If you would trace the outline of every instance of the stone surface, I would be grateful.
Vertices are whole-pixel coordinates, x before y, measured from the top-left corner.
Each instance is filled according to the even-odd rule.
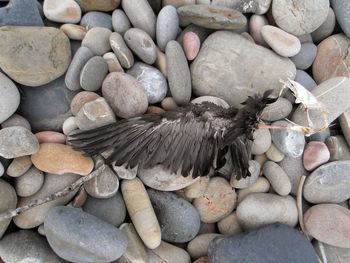
[[[209,182],[209,176],[202,176],[196,181],[192,184],[188,186],[183,190],[185,191],[184,193],[186,198],[197,198],[204,194],[208,186]]]
[[[122,35],[130,28],[131,28],[131,25],[129,19],[126,15],[124,11],[120,9],[115,9],[112,14],[112,23],[114,31]]]
[[[220,30],[227,29],[235,29],[240,28],[246,25],[247,19],[239,11],[229,8],[212,5],[213,6],[205,5],[184,5],[186,6],[179,7],[177,11],[180,17],[185,19],[194,24],[207,28]]]
[[[20,176],[26,172],[32,166],[32,162],[31,161],[30,156],[27,155],[25,156],[14,158],[10,165],[8,167],[6,172],[7,174],[8,175],[12,177],[16,177]]]
[[[81,17],[81,9],[79,5],[73,0],[65,0],[61,1],[49,0],[45,0],[43,4],[43,11],[46,18],[52,21],[62,23],[77,23],[80,21]]]
[[[0,92],[2,95],[0,99],[0,123],[1,123],[8,119],[17,109],[19,105],[20,99],[20,95],[18,90],[15,84],[4,74],[0,72]]]
[[[27,197],[32,195],[39,191],[42,186],[44,182],[44,176],[43,172],[32,166],[29,170],[19,177],[16,177],[14,181],[14,186],[16,190],[17,195],[23,197]]]
[[[162,240],[170,242],[180,243],[187,242],[193,239],[197,234],[199,230],[200,226],[200,218],[197,210],[193,207],[191,203],[173,193],[154,190],[149,188],[147,191],[161,228]]]
[[[103,55],[103,58],[106,62],[108,66],[108,71],[111,72],[116,72],[114,71],[120,72],[124,72],[124,70],[120,64],[116,55],[112,52],[108,52]]]
[[[120,3],[120,0],[111,0],[103,1],[85,0],[78,0],[76,1],[84,12],[91,11],[112,11],[118,7]]]
[[[169,85],[170,90],[173,97],[177,105],[186,105],[190,101],[191,93],[191,74],[188,65],[186,57],[182,48],[178,42],[173,40],[169,41],[166,47],[166,62],[167,74]]]
[[[243,231],[239,224],[239,223],[236,212],[232,212],[231,214],[222,219],[218,222],[217,221],[217,226],[220,233],[226,235],[235,235],[240,233]]]
[[[201,218],[201,221],[205,223],[213,223],[218,221],[230,214],[234,208],[236,201],[236,194],[234,190],[224,178],[220,177],[213,177],[209,182],[208,187],[202,197],[196,198],[193,202],[193,204],[197,210]]]
[[[290,57],[294,56],[299,53],[299,52],[301,48],[301,44],[298,38],[293,35],[288,33],[277,27],[276,27],[269,25],[264,25],[261,30],[261,34],[267,44],[278,54],[284,57]]]
[[[78,127],[75,121],[75,117],[71,116],[72,117],[67,118],[64,122],[62,126],[62,130],[64,134],[68,136],[71,132],[77,129],[78,129]]]
[[[346,55],[348,49],[350,45],[350,39],[343,34],[336,34],[328,37],[321,42],[317,47],[317,53],[314,62],[312,66],[312,71],[314,79],[319,84],[333,77],[340,76],[350,77],[350,73],[348,69],[350,65],[350,57]]]
[[[308,209],[304,215],[304,221],[305,227],[308,233],[313,237],[320,241],[328,244],[334,246],[345,248],[350,248],[350,210],[335,204],[319,204],[312,207]]]
[[[50,209],[45,219],[44,224],[46,237],[50,245],[57,255],[66,260],[75,262],[90,263],[100,263],[109,262],[118,259],[125,252],[127,245],[127,240],[125,236],[120,230],[98,218],[81,211],[79,209],[61,206]]]
[[[257,155],[264,153],[268,150],[271,144],[271,135],[269,130],[267,129],[256,129],[253,134],[253,142],[251,152],[252,150],[252,154]]]
[[[342,30],[348,38],[349,36],[350,38],[350,24],[347,18],[349,18],[348,17],[350,10],[350,6],[348,1],[343,1],[345,0],[338,1],[330,0],[331,3],[336,17],[336,19],[340,26]]]
[[[40,147],[39,151],[31,156],[32,161],[34,166],[41,170],[45,172],[57,174],[72,173],[83,175],[89,174],[92,170],[94,165],[92,159],[89,157],[83,157],[82,152],[78,152],[74,150],[69,146],[61,144],[53,143],[42,143]]]
[[[113,51],[117,57],[122,67],[126,68],[130,68],[134,63],[134,58],[133,54],[129,48],[126,44],[122,35],[116,32],[113,32],[110,36],[110,45]]]
[[[100,56],[101,56],[107,52],[111,49],[111,47],[109,43],[109,38],[112,32],[112,31],[106,28],[102,27],[94,27],[87,32],[84,38],[81,43],[81,46],[86,47],[88,47],[95,55]]]
[[[80,25],[84,27],[88,30],[89,30],[95,27],[102,27],[106,29],[112,30],[112,19],[111,15],[104,12],[92,11],[91,11],[84,14],[80,22]]]
[[[272,51],[258,45],[254,44],[237,34],[222,31],[211,34],[204,42],[198,55],[191,65],[191,71],[193,91],[197,96],[208,95],[212,95],[226,100],[232,106],[241,107],[240,103],[246,100],[249,95],[253,95],[257,92],[262,93],[268,89],[273,89],[276,97],[279,93],[282,84],[278,80],[288,78],[294,79],[296,69],[293,63],[287,58],[282,58]],[[264,57],[264,60],[256,60],[260,57]],[[236,48],[233,54],[232,47]],[[238,63],[241,67],[235,67]]]
[[[46,203],[33,208],[13,218],[14,223],[20,228],[24,229],[28,229],[36,227],[43,223],[45,217],[51,208],[56,206],[63,205],[67,203],[71,200],[78,190],[74,190],[67,195]],[[19,198],[18,203],[18,207],[26,205],[35,200],[44,198],[59,191],[60,191],[80,178],[81,176],[74,174],[66,174],[62,175],[50,174],[46,174],[44,183],[41,189],[35,194],[29,197]]]
[[[127,118],[133,117],[144,113],[147,109],[148,103],[147,99],[147,95],[145,91],[140,84],[135,78],[128,74],[119,72],[113,72],[108,74],[103,83],[102,88],[102,92],[103,96],[114,111],[118,117]]]
[[[267,158],[272,161],[277,162],[278,162],[282,161],[285,156],[281,151],[277,149],[275,145],[272,143],[270,147],[266,153],[265,153]]]
[[[311,171],[328,161],[330,157],[330,153],[325,143],[322,142],[312,141],[306,145],[303,156],[303,163],[306,170]]]
[[[2,19],[0,26],[12,25],[13,26],[42,26],[44,25],[38,9],[36,1],[32,0],[24,2],[20,0],[12,0],[10,1],[5,1],[5,4],[1,6],[0,12],[0,16]]]
[[[31,262],[42,263],[46,262],[55,263],[64,263],[65,261],[56,255],[52,250],[46,240],[33,230],[22,230],[17,232],[13,232],[5,236],[0,242],[0,253],[3,260],[7,262]]]
[[[17,126],[12,127],[4,128],[0,130],[0,146],[1,144],[0,152],[0,156],[9,159],[15,158],[36,153],[39,149],[39,143],[36,137],[27,129],[23,127]]]
[[[321,166],[312,172],[307,178],[304,185],[303,191],[304,197],[308,202],[315,203],[340,203],[350,198],[350,192],[348,191],[350,182],[348,178],[349,178],[349,174],[350,160],[345,161],[336,161],[325,164]]]
[[[126,214],[126,209],[124,201],[120,192],[119,191],[112,196],[113,197],[103,199],[99,198],[95,198],[88,196],[83,206],[83,211],[84,211],[99,218],[108,223],[118,227],[124,222]]]
[[[148,254],[149,261],[153,263],[163,263],[161,262],[174,263],[181,262],[186,263],[190,263],[191,261],[190,257],[186,250],[171,244],[164,241],[161,241],[160,245],[156,248],[151,250],[150,248],[147,252]]]
[[[70,109],[73,115],[77,115],[77,114],[81,108],[84,104],[90,101],[92,101],[100,97],[97,93],[88,91],[82,91],[78,93],[73,97],[73,98],[70,105]]]
[[[301,43],[301,48],[299,52],[297,54],[290,58],[296,66],[297,69],[305,70],[309,68],[312,64],[316,56],[317,51],[317,47],[315,44],[311,43],[303,43],[302,45]]]
[[[319,27],[314,31],[311,34],[313,41],[313,42],[317,43],[320,42],[331,35],[334,29],[336,22],[336,20],[334,12],[332,8],[330,6],[329,11],[326,20],[324,21],[320,27]]]
[[[249,22],[249,32],[250,34],[253,38],[255,42],[256,43],[263,46],[267,46],[267,44],[262,36],[261,31],[262,27],[266,25],[268,25],[268,21],[266,17],[264,15],[260,15],[254,14],[250,17]]]
[[[178,31],[179,24],[179,20],[176,8],[174,6],[170,5],[165,5],[160,11],[157,17],[156,28],[156,34],[157,44],[159,48],[163,51],[165,51],[166,44],[171,40],[177,39],[176,38]]]
[[[121,186],[121,191],[130,217],[134,225],[137,232],[144,243],[148,248],[153,249],[159,246],[161,241],[161,232],[159,223],[156,216],[150,200],[146,190],[141,180],[137,178],[130,180],[123,180]]]
[[[82,40],[85,36],[87,32],[87,29],[79,25],[71,24],[63,24],[60,28],[60,30],[64,32],[70,40]]]
[[[249,160],[249,167],[248,169],[251,175],[250,177],[242,178],[239,180],[236,179],[236,175],[234,174],[231,175],[230,184],[231,186],[235,188],[240,189],[246,188],[253,184],[258,178],[260,173],[261,166],[260,163],[254,160]]]
[[[325,142],[330,153],[330,161],[346,160],[350,160],[350,150],[349,146],[344,137],[345,136],[339,135],[335,135],[337,136],[329,136]]]
[[[183,35],[183,41],[182,43],[185,54],[187,59],[191,61],[192,60],[196,57],[200,49],[200,40],[197,34],[193,32],[189,31]]]
[[[298,70],[297,68],[296,74],[295,81],[299,83],[303,86],[308,90],[310,91],[316,87],[317,85],[313,78],[306,72],[301,70]]]
[[[301,263],[317,263],[318,261],[316,254],[310,242],[297,230],[283,224],[273,224],[250,232],[230,237],[218,237],[211,242],[208,249],[208,256],[211,263],[234,263],[243,262],[249,259],[249,263],[278,263],[282,261],[286,263],[300,262]]]
[[[264,177],[259,177],[255,182],[246,188],[238,190],[238,194],[237,192],[238,197],[237,200],[239,204],[246,196],[247,196],[252,193],[261,193],[268,192],[270,188],[270,184],[268,180]]]
[[[207,234],[202,234],[197,236],[192,240],[188,243],[187,250],[191,257],[192,258],[196,259],[203,256],[206,256],[207,254],[208,247],[210,242],[215,238],[222,235],[214,233],[209,233]]]
[[[108,72],[108,66],[105,60],[100,56],[94,56],[88,60],[82,69],[80,75],[80,84],[83,89],[87,91],[97,91],[101,86],[104,79]]]
[[[129,19],[132,25],[136,28],[138,28],[146,32],[153,39],[155,39],[156,27],[156,17],[152,9],[147,0],[124,0],[126,1],[122,1],[122,7],[124,11]]]
[[[129,48],[144,62],[148,64],[153,64],[156,60],[157,55],[156,51],[156,47],[155,44],[150,36],[144,31],[138,28],[131,28],[126,31],[124,35],[124,39]]]
[[[141,62],[137,62],[126,72],[133,76],[139,82],[146,92],[148,101],[151,104],[157,103],[163,100],[167,94],[168,88],[167,81],[160,71],[154,67],[153,67]]]
[[[296,202],[292,196],[279,196],[274,194],[266,193],[252,193],[244,198],[239,204],[236,211],[239,222],[242,227],[246,230],[256,229],[257,228],[278,222],[286,224],[293,227],[297,224],[298,220],[298,214],[297,209]]]
[[[316,242],[313,242],[314,249],[315,249],[318,256],[322,261],[323,262],[345,263],[348,263],[350,259],[350,250],[346,248],[341,248],[329,245],[325,243],[323,243],[319,241],[314,241]]]
[[[19,83],[30,86],[39,86],[48,83],[64,74],[68,67],[71,60],[70,46],[68,37],[61,31],[55,28],[49,27],[35,27],[7,26],[0,29],[0,45],[4,47],[0,51],[0,67],[10,78]]]
[[[33,88],[26,86],[21,86],[22,96],[19,110],[21,115],[27,119],[30,122],[33,132],[46,131],[61,131],[63,122],[71,115],[70,108],[69,106],[73,97],[74,97],[77,92],[67,89],[64,80],[63,76],[58,79],[42,86]]]
[[[29,122],[25,118],[18,114],[14,113],[7,120],[2,123],[1,122],[1,127],[3,128],[16,126],[20,126],[29,129],[27,130],[31,130],[31,126]]]
[[[36,138],[37,138],[39,143],[58,143],[65,144],[66,140],[66,135],[63,134],[58,132],[50,131],[43,131],[35,134]]]
[[[264,165],[263,168],[263,172],[265,176],[269,181],[272,187],[276,192],[278,194],[282,196],[288,195],[290,193],[291,189],[291,183],[289,178],[282,168],[277,164],[276,163],[271,161],[267,161]]]
[[[1,201],[0,206],[0,213],[3,213],[16,208],[17,202],[17,197],[15,189],[8,183],[4,180],[0,178],[0,197]],[[11,222],[11,218],[3,220],[0,221],[0,240]],[[0,251],[1,249],[1,244],[0,242]],[[1,257],[3,257],[2,253],[1,252]]]
[[[328,14],[329,4],[329,0],[311,0],[306,2],[299,0],[292,2],[284,0],[278,0],[272,2],[272,14],[275,21],[278,26],[282,29],[294,35],[298,36],[302,35],[306,33],[310,33],[317,29],[326,19]]]

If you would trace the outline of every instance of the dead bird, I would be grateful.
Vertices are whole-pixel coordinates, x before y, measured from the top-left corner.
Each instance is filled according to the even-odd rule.
[[[148,114],[123,120],[98,128],[69,135],[68,142],[76,151],[84,151],[90,157],[112,149],[112,153],[106,160],[107,165],[116,162],[117,167],[126,163],[131,169],[138,165],[148,168],[161,164],[175,174],[179,170],[184,177],[190,174],[194,177],[207,175],[212,167],[218,169],[224,165],[226,152],[230,151],[233,165],[233,172],[238,180],[250,176],[248,161],[251,159],[252,136],[254,131],[258,126],[262,112],[266,105],[275,102],[278,98],[268,98],[273,90],[268,90],[262,95],[249,96],[246,101],[242,103],[243,107],[239,109],[232,107],[226,109],[213,103],[207,102],[200,104],[192,104],[159,114]]]

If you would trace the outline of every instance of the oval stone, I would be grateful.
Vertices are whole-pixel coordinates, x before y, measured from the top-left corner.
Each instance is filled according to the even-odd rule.
[[[70,108],[73,115],[77,115],[77,114],[82,106],[86,103],[90,101],[92,101],[100,97],[99,95],[94,92],[86,91],[82,91],[78,93],[73,97],[73,98],[70,105]]]
[[[77,23],[80,21],[81,17],[81,10],[79,5],[73,0],[63,0],[59,1],[51,0],[46,0],[43,4],[43,11],[46,18],[52,21],[62,23]]]
[[[116,72],[114,71],[120,72],[124,72],[124,70],[120,64],[118,59],[114,52],[108,52],[103,55],[103,58],[106,62],[108,66],[108,71],[111,72]]]
[[[32,165],[31,159],[30,156],[26,155],[27,156],[17,157],[19,158],[14,158],[10,165],[9,165],[7,169],[6,174],[12,177],[16,177],[20,176],[26,172]]]
[[[274,162],[270,161],[268,161],[264,164],[263,169],[263,171],[265,176],[269,181],[271,185],[276,192],[277,193],[282,196],[288,195],[290,193],[291,189],[291,183],[288,176],[280,166]]]
[[[265,153],[269,148],[271,144],[271,134],[269,130],[267,129],[256,129],[253,134],[253,142],[251,152],[252,150],[252,154],[257,155]]]
[[[79,25],[71,24],[63,24],[60,28],[68,37],[69,39],[74,40],[82,40],[85,36],[87,32],[87,29]]]
[[[57,255],[66,260],[75,262],[90,263],[103,263],[113,261],[119,258],[125,252],[127,245],[127,240],[125,236],[120,230],[98,218],[75,208],[59,206],[51,209],[45,219],[44,224],[46,237],[50,245]]]
[[[199,51],[200,47],[200,40],[197,34],[193,32],[189,31],[190,32],[186,32],[183,36],[183,41],[182,43],[185,54],[188,60],[193,60],[197,55]]]
[[[88,47],[95,55],[100,56],[101,56],[107,52],[111,49],[109,42],[109,38],[112,32],[112,31],[106,28],[102,27],[94,27],[87,32],[84,38],[81,43],[81,46],[86,47]]]
[[[30,196],[34,194],[39,191],[43,184],[44,180],[44,176],[43,172],[32,166],[28,171],[19,177],[16,177],[14,183],[15,188],[18,196],[25,197]]]
[[[10,118],[9,118],[5,121],[2,124],[1,122],[1,127],[3,128],[15,126],[19,126],[29,129],[27,130],[31,130],[31,126],[27,119],[18,114],[14,113],[15,114],[12,114]],[[5,103],[2,105],[6,105]]]
[[[235,235],[240,233],[243,232],[242,228],[240,227],[238,219],[235,211],[229,215],[219,221],[217,224],[218,229],[221,234],[228,235]]]
[[[4,122],[7,119],[16,111],[19,105],[20,101],[20,95],[18,90],[15,84],[4,74],[0,72],[0,93],[2,94],[0,98],[0,123]]]
[[[252,193],[261,193],[268,192],[270,188],[270,184],[268,180],[264,177],[259,177],[255,182],[246,188],[238,190],[238,196],[237,200],[239,204],[246,196],[247,196]]]
[[[171,244],[164,241],[161,241],[160,245],[156,248],[151,250],[152,249],[147,250],[149,262],[155,263],[172,262],[190,263],[191,261],[190,255],[187,252],[187,251],[177,246]]]
[[[12,210],[16,208],[17,202],[17,197],[15,189],[8,183],[2,179],[0,179],[0,200],[1,198],[0,207],[0,213],[4,213],[10,210]],[[11,221],[11,217],[0,221],[0,239],[1,239]],[[1,244],[0,246],[0,251],[1,249]],[[1,252],[1,256],[3,256],[2,254]]]
[[[122,67],[126,68],[130,68],[134,63],[134,59],[133,54],[129,48],[126,44],[122,35],[116,32],[114,32],[110,35],[109,42],[110,40],[110,45],[111,47]]]
[[[299,53],[292,57],[291,58],[291,59],[296,66],[297,69],[305,70],[309,68],[312,64],[316,56],[317,51],[317,47],[315,44],[311,43],[303,43],[302,45],[301,43],[301,48],[299,52]]]
[[[198,258],[202,256],[206,256],[209,244],[212,240],[219,236],[223,236],[221,234],[213,233],[206,233],[208,234],[203,234],[199,235],[192,240],[188,243],[187,249],[189,253],[192,258]]]
[[[82,0],[76,0],[76,1],[84,12],[91,11],[111,11],[117,8],[120,4],[120,0],[108,0],[100,1]]]
[[[104,79],[108,72],[108,66],[105,60],[100,56],[94,56],[88,60],[82,69],[80,73],[80,84],[83,89],[89,91],[97,91],[101,86]]]
[[[171,40],[177,39],[176,38],[178,31],[179,24],[179,20],[176,8],[174,6],[170,5],[165,5],[160,11],[157,18],[156,27],[156,33],[157,43],[160,50],[164,51],[167,43]]]
[[[91,11],[84,14],[80,22],[80,25],[84,27],[88,30],[89,30],[95,27],[101,27],[107,29],[112,30],[112,18],[110,14],[103,12],[93,11]]]
[[[319,166],[327,162],[330,158],[330,153],[325,143],[317,141],[311,141],[306,145],[303,156],[303,161],[305,169],[309,171],[313,170]]]
[[[35,154],[31,156],[32,163],[40,170],[50,173],[59,174],[70,173],[74,173],[82,175],[87,175],[92,171],[94,164],[90,157],[83,157],[82,152],[78,152],[72,149],[70,146],[61,144],[53,143],[44,143],[40,145],[40,150]]]
[[[131,25],[129,19],[126,15],[124,11],[120,9],[115,9],[112,14],[112,23],[114,31],[122,35],[130,28],[131,28]]]
[[[35,134],[36,138],[37,138],[39,143],[58,143],[65,144],[66,140],[66,135],[63,134],[58,132],[50,131],[43,131]]]

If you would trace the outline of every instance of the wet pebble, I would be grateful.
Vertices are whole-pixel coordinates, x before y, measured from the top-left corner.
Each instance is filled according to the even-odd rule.
[[[0,179],[0,197],[1,201],[0,206],[0,213],[4,213],[8,211],[9,210],[15,209],[17,204],[17,197],[16,192],[12,185],[9,184],[9,183],[2,179]],[[0,240],[3,236],[3,235],[7,229],[11,221],[11,217],[7,219],[3,220],[0,221]],[[1,257],[3,257],[3,255],[1,252]],[[0,251],[1,249],[1,244],[0,246]]]
[[[37,138],[39,143],[58,143],[65,144],[66,140],[66,136],[63,134],[58,132],[50,131],[43,131],[35,134],[36,138]]]
[[[165,51],[166,44],[171,40],[173,40],[176,38],[178,31],[179,24],[179,20],[176,8],[174,6],[170,5],[165,5],[160,11],[157,18],[156,27],[156,35],[158,47],[163,51]]]
[[[295,55],[290,58],[296,66],[297,69],[304,70],[308,69],[312,64],[316,56],[317,51],[317,47],[315,44],[311,43],[303,43],[302,45],[301,43],[301,48],[299,52]]]
[[[87,32],[87,29],[79,25],[71,24],[63,24],[60,28],[60,30],[64,32],[68,37],[69,39],[74,40],[82,40],[85,36]]]
[[[62,23],[77,23],[80,21],[81,17],[81,9],[77,2],[73,0],[66,0],[60,1],[50,0],[46,0],[43,4],[43,11],[46,18],[52,21]]]
[[[200,40],[197,34],[193,32],[189,31],[190,32],[186,32],[183,36],[183,41],[182,43],[185,54],[187,59],[191,61],[192,60],[196,57],[199,51],[200,47]]]
[[[112,30],[112,19],[111,15],[103,12],[94,11],[90,11],[90,12],[85,13],[81,19],[80,24],[82,26],[89,30],[95,27],[101,27],[107,29]]]
[[[111,49],[111,47],[109,43],[109,38],[112,32],[111,30],[106,28],[100,27],[94,27],[87,32],[84,38],[81,43],[82,48],[83,47],[88,47],[95,55],[100,56],[101,56],[107,52]]]
[[[217,222],[217,226],[220,233],[226,235],[235,235],[240,233],[243,232],[243,231],[239,223],[236,212],[234,211],[229,215]]]
[[[17,195],[23,197],[27,197],[32,195],[39,191],[43,184],[44,180],[44,176],[43,172],[34,167],[32,167],[22,175],[20,177],[16,177],[14,183]]]
[[[263,172],[265,176],[269,181],[272,187],[276,193],[282,196],[288,195],[290,193],[291,189],[291,184],[289,178],[285,172],[279,165],[274,162],[270,161],[268,161],[264,164],[263,168]]]
[[[77,115],[77,114],[81,108],[84,104],[90,101],[92,101],[100,97],[97,93],[88,91],[81,91],[75,95],[71,101],[70,108],[71,111],[73,115]]]
[[[303,156],[303,163],[306,170],[311,171],[328,161],[330,157],[330,153],[325,143],[322,142],[312,141],[306,145]]]
[[[270,147],[271,143],[271,134],[269,130],[267,129],[256,129],[253,134],[253,142],[251,152],[252,150],[252,154],[257,155],[265,153]]]
[[[131,25],[129,19],[126,15],[124,11],[120,9],[115,9],[112,14],[112,23],[114,31],[122,35],[130,28],[131,28]]]
[[[12,81],[10,78],[9,78],[4,74],[0,72],[0,92],[2,95],[0,98],[0,123],[2,123],[6,120],[12,115],[14,114],[18,107],[20,102],[20,95],[18,90],[16,86]],[[2,126],[4,128],[3,123]]]
[[[108,71],[111,72],[124,72],[124,70],[120,64],[118,59],[114,52],[108,52],[103,55],[103,58],[106,62],[108,66]]]

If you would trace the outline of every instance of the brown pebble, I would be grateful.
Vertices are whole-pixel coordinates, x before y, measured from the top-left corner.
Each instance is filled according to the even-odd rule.
[[[92,101],[100,97],[99,95],[94,92],[88,91],[81,91],[74,96],[71,102],[70,108],[73,115],[75,116],[79,111],[84,104],[90,101]]]
[[[330,153],[325,143],[318,141],[311,141],[306,145],[303,156],[303,163],[306,170],[311,171],[318,167],[319,166],[327,162],[330,158]]]
[[[165,112],[165,110],[159,107],[155,106],[149,106],[147,109],[146,113],[148,114],[149,113],[157,113],[157,114]]]
[[[175,101],[172,97],[166,97],[166,98],[162,100],[161,105],[163,109],[168,110],[173,110],[177,108],[178,107]]]
[[[76,40],[82,40],[85,36],[87,32],[87,29],[84,27],[79,25],[73,24],[63,24],[60,28],[60,30],[64,32],[68,37],[69,39]]]
[[[72,202],[73,207],[78,208],[79,208],[83,206],[87,198],[87,193],[84,187],[82,186],[79,191],[78,193],[73,200],[73,204]]]
[[[43,131],[35,134],[36,138],[38,139],[39,143],[54,143],[65,144],[66,142],[66,135],[63,134],[58,132],[52,131]]]
[[[197,34],[193,32],[189,31],[190,32],[186,32],[183,37],[183,46],[185,54],[188,60],[193,60],[197,55],[199,51],[200,47],[200,40]]]

